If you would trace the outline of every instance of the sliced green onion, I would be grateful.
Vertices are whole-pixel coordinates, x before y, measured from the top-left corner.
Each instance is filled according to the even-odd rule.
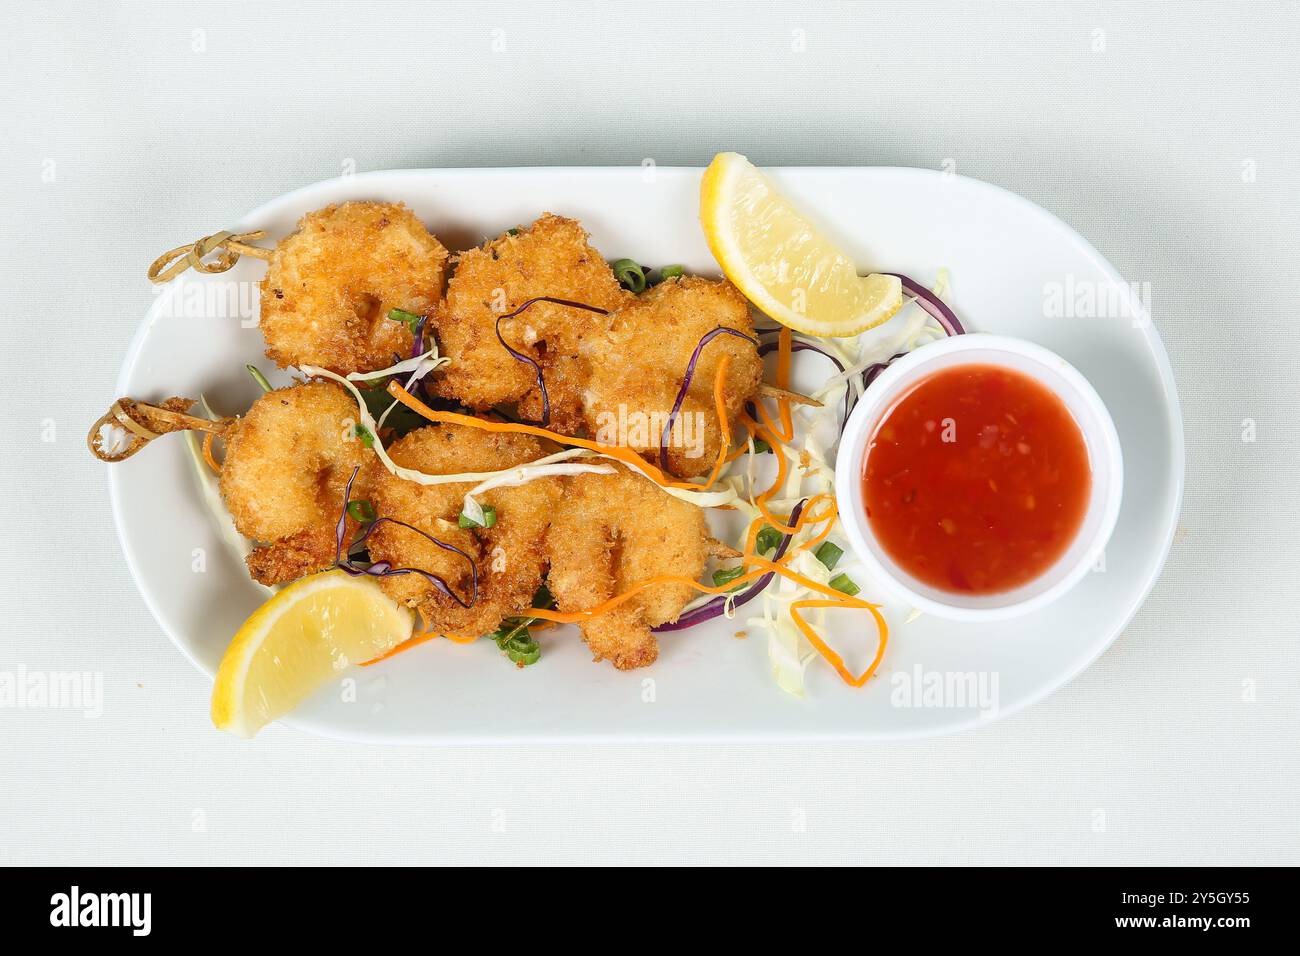
[[[483,522],[478,521],[464,512],[461,513],[458,518],[458,525],[461,529],[478,528],[490,528],[496,525],[497,521],[497,515],[494,507],[489,505],[482,508],[483,514]]]
[[[350,501],[347,506],[347,514],[355,520],[364,523],[373,522],[376,518],[376,512],[373,505],[369,500],[363,499],[359,499]]]
[[[675,264],[661,267],[659,271],[662,280],[682,277],[684,274],[684,268],[680,265]]]
[[[502,647],[508,658],[514,663],[526,666],[536,663],[540,657],[541,649],[539,644],[525,629],[523,633],[510,638],[502,643]]]
[[[713,574],[713,584],[720,587],[729,583],[746,572],[743,566],[736,566],[738,567],[715,570]]]
[[[354,437],[360,440],[365,447],[370,448],[374,448],[374,435],[363,425],[359,423],[354,425]]]
[[[390,320],[399,322],[407,326],[412,335],[416,333],[418,326],[423,317],[402,309],[392,308],[386,317]]]
[[[273,390],[271,385],[268,380],[262,372],[252,364],[247,364],[246,368],[249,373],[265,393]]]
[[[517,236],[520,232],[519,228],[511,228],[507,230],[507,234],[511,236]]]
[[[826,541],[815,551],[815,557],[829,570],[833,570],[843,553],[842,549],[830,541]]]
[[[540,657],[541,650],[540,646],[527,629],[539,620],[531,617],[513,617],[506,619],[498,630],[487,635],[509,658],[512,662],[526,666],[537,662]],[[542,584],[534,594],[532,606],[540,608],[548,608],[554,606],[554,599],[546,586]]]
[[[616,261],[611,264],[611,268],[620,284],[634,293],[640,293],[646,288],[647,282],[643,267],[633,260],[625,258]]]
[[[766,524],[758,533],[756,537],[756,544],[757,550],[760,555],[764,554],[775,549],[779,546],[782,536],[777,530]]]
[[[832,578],[829,582],[830,587],[847,595],[852,596],[858,594],[860,589],[847,574],[842,573]]]
[[[768,453],[772,451],[771,445],[766,440],[760,439],[753,440],[752,454],[759,454]]]

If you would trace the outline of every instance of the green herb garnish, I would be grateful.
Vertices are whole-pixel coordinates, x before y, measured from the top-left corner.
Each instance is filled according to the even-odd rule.
[[[842,573],[832,578],[829,582],[830,587],[847,595],[852,596],[859,593],[860,589],[847,574]]]
[[[246,368],[249,373],[265,393],[273,390],[271,385],[268,380],[262,372],[252,364],[247,364]]]
[[[778,547],[782,539],[782,534],[766,524],[758,533],[756,537],[756,547],[759,554],[761,555],[774,550]]]
[[[530,634],[528,628],[539,619],[528,617],[507,618],[498,630],[487,635],[510,660],[518,665],[527,666],[535,663],[540,657],[541,649],[539,644]],[[532,603],[532,607],[547,608],[553,606],[554,600],[548,589],[543,584],[535,594]]]
[[[647,285],[647,280],[643,267],[633,260],[625,258],[617,260],[611,264],[611,268],[620,284],[634,293],[643,292]]]
[[[412,335],[415,335],[421,322],[423,317],[405,310],[394,308],[388,312],[387,319],[394,321],[399,322],[407,326]]]
[[[815,557],[829,570],[833,570],[843,553],[842,549],[830,541],[826,541],[815,551]]]
[[[482,508],[483,514],[483,521],[481,522],[469,516],[467,513],[463,512],[459,515],[458,521],[458,525],[461,529],[478,528],[490,528],[495,526],[497,522],[497,516],[494,506],[485,506]]]
[[[766,440],[760,439],[753,440],[752,454],[759,454],[768,453],[772,451],[771,445]]]
[[[365,447],[370,448],[374,448],[375,436],[363,425],[358,423],[353,426],[354,437],[360,440]]]
[[[358,522],[365,523],[373,522],[376,518],[376,512],[374,506],[369,500],[363,499],[349,501],[346,510],[348,515]]]
[[[712,577],[714,585],[720,587],[729,583],[744,574],[745,570],[743,566],[736,566],[738,567],[715,570]]]
[[[541,652],[540,644],[526,630],[523,634],[513,637],[500,646],[510,660],[516,664],[525,666],[533,664],[539,660]]]

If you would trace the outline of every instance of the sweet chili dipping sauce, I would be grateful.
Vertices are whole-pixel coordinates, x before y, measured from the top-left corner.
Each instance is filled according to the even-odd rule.
[[[971,364],[948,367],[921,380],[886,412],[868,445],[862,476],[867,518],[883,550],[905,571],[921,581],[946,591],[980,595],[1012,590],[1042,574],[1063,554],[1080,528],[1090,497],[1091,472],[1087,449],[1081,430],[1060,398],[1038,381],[1020,372],[993,365]]]

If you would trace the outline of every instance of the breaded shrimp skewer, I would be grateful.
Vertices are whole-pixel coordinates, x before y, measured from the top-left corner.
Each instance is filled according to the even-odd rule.
[[[549,529],[546,543],[551,563],[548,585],[563,612],[588,610],[644,580],[661,575],[701,576],[711,546],[702,509],[669,496],[647,479],[621,467],[612,475],[583,474],[566,480],[565,491]],[[582,624],[581,631],[596,660],[609,659],[617,669],[631,669],[655,662],[659,648],[652,627],[675,620],[694,594],[690,586],[661,583],[642,592],[631,600]]]
[[[604,443],[626,445],[680,477],[693,477],[704,473],[717,456],[721,435],[713,394],[718,366],[724,355],[729,357],[723,388],[723,401],[730,429],[745,404],[757,394],[763,371],[747,300],[728,282],[687,277],[662,282],[607,318],[582,341],[581,352],[589,372],[582,391],[582,417],[589,432]],[[693,354],[699,348],[698,358],[682,404],[668,432],[666,447],[660,448],[664,433]],[[729,334],[716,334],[717,329],[731,330]]]
[[[336,533],[344,490],[354,468],[367,477],[374,454],[356,434],[357,405],[344,390],[330,382],[312,381],[262,394],[228,436],[227,452],[220,476],[220,490],[239,533],[261,544],[246,558],[251,575],[265,585],[284,583],[334,564],[336,547]],[[363,478],[353,486],[353,499],[366,499],[369,490]]]
[[[387,316],[393,308],[422,317],[431,313],[442,298],[448,252],[405,205],[354,200],[306,214],[299,223],[298,230],[277,244],[261,286],[261,327],[267,343],[267,355],[281,366],[315,365],[341,373],[379,370],[410,354],[414,341],[412,328]]]
[[[474,409],[485,410],[498,405],[517,405],[521,415],[537,422],[543,418],[543,405],[532,367],[514,358],[497,337],[497,319],[531,299],[546,296],[576,301],[601,310],[613,310],[631,301],[633,295],[621,287],[605,259],[590,244],[579,222],[546,213],[529,227],[512,231],[460,256],[445,299],[433,317],[440,348],[452,362],[434,385],[440,395],[457,400]],[[551,405],[548,426],[568,434],[581,425],[579,406],[587,372],[578,355],[580,342],[600,316],[544,301],[500,325],[501,334],[511,347],[541,364]]]
[[[497,629],[505,619],[528,609],[546,571],[545,535],[562,490],[559,478],[539,478],[518,486],[494,488],[475,497],[482,506],[495,509],[495,525],[485,528],[460,528],[458,519],[473,482],[422,485],[399,477],[378,466],[372,468],[372,500],[381,521],[366,540],[372,560],[438,574],[458,596],[471,594],[470,571],[463,557],[467,554],[477,569],[476,601],[467,608],[417,575],[381,578],[381,586],[394,600],[420,610],[429,628],[458,637],[481,636]],[[506,470],[543,457],[541,443],[527,436],[491,434],[473,428],[454,425],[437,425],[416,429],[388,447],[388,454],[397,465],[435,475]],[[457,549],[453,552],[434,544],[425,534]],[[418,533],[395,522],[402,522],[418,529]]]
[[[88,439],[92,452],[103,461],[121,461],[164,433],[187,430],[206,431],[224,438],[228,445],[219,478],[220,491],[238,533],[257,544],[246,560],[252,578],[266,585],[283,584],[336,563],[336,537],[344,491],[354,471],[360,471],[352,492],[354,500],[366,497],[374,454],[356,433],[357,404],[341,387],[327,381],[308,381],[261,394],[243,417],[210,421],[182,414],[195,403],[187,398],[171,398],[158,407],[123,398],[93,426]],[[103,425],[117,423],[132,434],[124,450],[105,447]],[[345,532],[350,535],[359,523],[345,516]]]

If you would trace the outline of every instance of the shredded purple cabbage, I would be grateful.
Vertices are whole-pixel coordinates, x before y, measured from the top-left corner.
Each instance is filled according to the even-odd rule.
[[[706,333],[698,342],[689,361],[680,387],[669,415],[660,436],[659,460],[660,467],[665,470],[669,468],[667,451],[672,428],[683,404],[695,372],[698,361],[705,346],[719,335],[728,334],[745,340],[756,346],[760,345],[758,340],[736,329],[720,325]]]
[[[949,336],[965,334],[965,330],[952,309],[928,288],[903,274],[885,273],[900,278],[903,287],[911,297],[941,325]]]
[[[414,574],[424,577],[432,586],[452,599],[463,608],[473,607],[477,600],[478,573],[476,563],[467,553],[407,523],[393,518],[381,517],[372,522],[358,539],[351,544],[347,550],[366,542],[372,532],[382,523],[391,523],[408,529],[420,535],[442,549],[455,553],[465,558],[469,565],[471,574],[471,596],[468,602],[460,598],[441,576],[423,569],[402,567],[395,568],[387,561],[375,562],[367,566],[355,561],[345,553],[344,542],[346,531],[347,509],[353,485],[360,467],[354,469],[347,483],[340,517],[336,527],[336,550],[335,567],[353,576],[387,577]]]
[[[662,632],[682,630],[721,616],[725,611],[728,594],[716,595],[708,602],[680,616],[677,621],[665,623],[653,628],[654,632]],[[775,572],[768,572],[756,580],[744,591],[734,596],[732,607],[739,607],[750,601],[765,589],[775,576]],[[784,556],[793,538],[793,534],[785,534],[778,546],[771,560],[778,561]],[[808,499],[803,499],[792,510],[789,521],[792,527],[797,521]]]
[[[536,303],[545,302],[584,310],[603,315],[609,314],[607,310],[583,303],[549,296],[538,296],[529,299],[512,311],[498,317],[495,324],[495,332],[499,342],[513,358],[528,365],[533,369],[537,387],[541,395],[543,410],[541,420],[529,423],[548,428],[550,419],[550,404],[542,367],[537,361],[530,356],[515,349],[506,342],[500,330],[501,321],[515,317]]]
[[[413,336],[414,340],[410,358],[416,358],[423,353],[424,349],[425,328],[428,320],[426,316],[420,316],[415,328]]]
[[[837,358],[827,351],[814,344],[794,339],[791,346],[792,352],[807,351],[812,351],[827,359],[835,365],[839,372],[844,372],[844,365]],[[844,405],[844,414],[841,425],[846,422],[852,406],[852,389],[846,389]],[[766,342],[759,346],[759,355],[764,356],[779,348],[779,342]]]

